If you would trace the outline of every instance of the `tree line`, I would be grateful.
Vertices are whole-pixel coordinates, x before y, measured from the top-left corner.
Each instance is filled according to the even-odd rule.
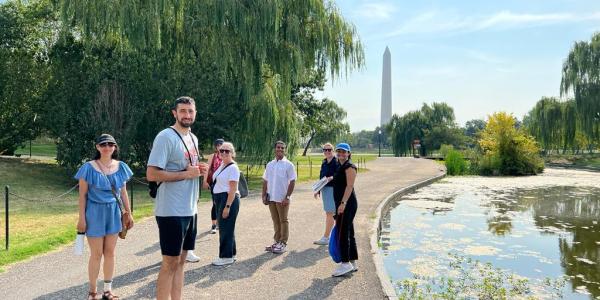
[[[563,64],[560,92],[562,98],[552,97],[542,97],[524,119],[524,123],[529,132],[536,138],[545,152],[565,153],[569,151],[576,154],[586,149],[590,153],[600,145],[600,33],[595,33],[589,41],[581,41],[575,42]]]
[[[343,18],[332,2],[281,0],[251,2],[211,0],[197,1],[151,0],[141,7],[134,1],[122,1],[122,6],[104,5],[92,0],[39,0],[25,1],[10,0],[0,6],[0,154],[11,154],[25,142],[43,133],[57,139],[57,162],[72,170],[92,154],[94,137],[103,132],[113,133],[120,143],[122,157],[133,165],[144,166],[155,134],[173,121],[169,111],[172,100],[181,95],[190,95],[196,99],[198,115],[193,129],[201,144],[208,147],[214,138],[221,137],[234,141],[246,157],[256,160],[264,159],[270,154],[272,141],[285,139],[293,150],[302,143],[334,138],[348,131],[344,110],[329,99],[315,99],[314,91],[323,87],[327,73],[332,78],[364,66],[364,55],[362,45],[354,26]],[[330,116],[328,126],[318,127],[325,113]]]

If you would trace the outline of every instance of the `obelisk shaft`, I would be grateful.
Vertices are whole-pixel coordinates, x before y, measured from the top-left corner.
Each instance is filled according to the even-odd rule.
[[[391,78],[391,54],[388,47],[386,47],[383,57],[382,85],[381,104],[381,119],[380,123],[381,127],[387,124],[391,120],[392,112],[392,101]]]

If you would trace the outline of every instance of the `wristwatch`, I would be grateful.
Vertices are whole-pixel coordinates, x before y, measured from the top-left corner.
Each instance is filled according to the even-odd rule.
[[[291,200],[291,196],[287,195],[286,196],[286,200]]]
[[[232,206],[228,204],[227,203],[225,207],[228,208],[230,208]]]

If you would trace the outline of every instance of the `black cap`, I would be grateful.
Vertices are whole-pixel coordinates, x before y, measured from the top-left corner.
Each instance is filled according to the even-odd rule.
[[[104,143],[112,143],[117,144],[116,141],[113,136],[112,136],[108,134],[103,134],[96,138],[96,145]]]
[[[220,138],[216,139],[213,143],[214,146],[221,145],[225,142],[224,139]]]

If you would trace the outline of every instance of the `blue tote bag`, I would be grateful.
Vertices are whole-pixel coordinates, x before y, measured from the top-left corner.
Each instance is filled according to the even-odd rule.
[[[336,222],[336,223],[332,229],[330,234],[329,241],[329,253],[332,259],[335,263],[340,263],[341,261],[341,253],[339,245],[340,235],[340,230],[338,224],[341,224],[341,217],[340,219],[339,217],[340,223]]]

